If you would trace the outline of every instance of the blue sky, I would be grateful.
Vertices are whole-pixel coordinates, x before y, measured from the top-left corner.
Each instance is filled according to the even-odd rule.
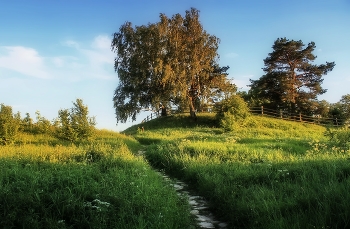
[[[333,71],[324,77],[323,87],[329,89],[327,93],[319,97],[333,103],[339,101],[342,95],[350,94],[350,0],[298,0],[294,1],[272,0],[249,0],[245,1],[227,0],[179,0],[175,1],[165,0],[70,0],[51,1],[37,0],[15,0],[0,2],[0,103],[12,106],[15,112],[20,111],[23,117],[28,111],[34,119],[37,110],[50,121],[56,118],[59,109],[72,107],[72,102],[80,97],[89,108],[91,116],[96,116],[97,127],[120,131],[133,124],[132,122],[116,125],[112,97],[119,80],[113,68],[114,55],[110,50],[110,43],[112,36],[124,22],[129,21],[136,25],[158,22],[160,13],[164,13],[169,17],[177,13],[183,14],[193,6],[200,11],[200,19],[205,30],[221,39],[219,49],[220,65],[230,65],[229,75],[241,90],[248,90],[249,79],[258,79],[262,74],[263,60],[272,51],[271,47],[276,39],[282,37],[295,40],[301,40],[306,44],[314,40],[317,47],[314,53],[318,56],[314,64],[321,64],[327,61],[335,61],[336,65]],[[138,118],[137,123],[146,115],[144,114]]]

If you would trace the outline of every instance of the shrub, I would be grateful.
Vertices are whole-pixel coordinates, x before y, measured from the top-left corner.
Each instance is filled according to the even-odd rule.
[[[48,120],[44,117],[42,117],[39,111],[37,111],[35,112],[36,116],[36,124],[35,122],[32,129],[32,133],[37,134],[52,134],[53,130],[53,126],[49,120]]]
[[[217,119],[219,120],[220,124],[224,129],[228,130],[232,130],[241,125],[244,120],[248,117],[250,116],[250,111],[248,106],[246,102],[241,97],[237,95],[233,95],[217,104],[215,108],[217,113]]]
[[[18,113],[14,115],[13,116],[12,108],[11,106],[7,106],[1,103],[0,108],[0,143],[3,144],[8,144],[9,142],[13,142],[15,139],[16,134],[17,134],[20,127],[20,121],[21,123],[20,114]]]
[[[84,105],[82,99],[77,99],[75,104],[73,102],[74,107],[70,111],[67,109],[63,109],[59,110],[58,114],[59,116],[57,122],[58,122],[57,135],[58,138],[71,141],[83,140],[87,140],[92,137],[95,129],[96,122],[94,117],[88,117],[88,107]]]
[[[335,130],[333,129],[329,129],[328,127],[326,134],[325,134],[329,139],[330,143],[333,145],[347,149],[350,149],[350,129],[346,127],[343,127],[343,128]]]

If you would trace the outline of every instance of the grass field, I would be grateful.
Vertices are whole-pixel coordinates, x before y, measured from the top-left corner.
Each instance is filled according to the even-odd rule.
[[[133,155],[140,147],[139,143],[131,137],[107,131],[98,131],[96,141],[74,145],[48,136],[22,134],[14,145],[0,146],[0,228],[170,228],[192,228],[193,220],[190,215],[188,202],[177,195],[175,191],[141,158]]]
[[[182,116],[169,117],[148,122],[128,129],[125,133],[134,135],[137,140],[143,144],[148,144],[146,155],[151,164],[159,169],[163,169],[168,173],[187,182],[210,201],[212,207],[225,221],[229,222],[231,228],[350,228],[350,169],[349,130],[328,130],[324,127],[311,124],[306,124],[254,116],[245,121],[241,127],[231,132],[225,132],[215,126],[214,116],[208,114],[199,117],[198,122],[193,122],[186,117]],[[141,125],[146,131],[141,132]]]
[[[196,228],[186,199],[177,195],[174,189],[153,170],[152,166],[186,182],[209,202],[213,211],[224,221],[229,223],[229,228],[350,228],[350,133],[348,129],[328,129],[321,126],[280,120],[257,116],[252,116],[231,132],[227,132],[218,127],[214,114],[201,114],[196,122],[182,115],[161,118],[129,128],[123,134],[101,130],[97,131],[94,141],[73,144],[45,135],[20,134],[14,144],[0,146],[0,228],[180,228]],[[145,150],[145,158],[135,155],[140,149]]]

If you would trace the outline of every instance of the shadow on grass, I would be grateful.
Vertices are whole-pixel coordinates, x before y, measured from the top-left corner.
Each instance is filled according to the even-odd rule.
[[[126,129],[122,132],[129,135],[136,134],[142,127],[146,130],[157,130],[167,128],[190,128],[201,127],[218,128],[218,123],[215,118],[215,114],[211,113],[198,113],[197,120],[192,119],[189,115],[183,114],[162,117],[143,123],[138,124]]]

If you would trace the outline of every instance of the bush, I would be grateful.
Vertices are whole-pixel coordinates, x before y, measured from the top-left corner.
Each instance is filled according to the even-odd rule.
[[[67,109],[62,109],[57,113],[59,114],[57,127],[57,137],[61,139],[72,141],[83,140],[87,140],[92,137],[95,129],[96,122],[94,117],[88,117],[88,107],[84,105],[82,99],[77,99],[75,104],[73,102],[74,107],[70,111]]]
[[[228,130],[232,130],[238,127],[242,124],[244,120],[250,116],[250,111],[248,106],[246,102],[241,97],[237,95],[233,95],[217,104],[215,108],[217,114],[216,116],[220,124],[224,129]]]
[[[326,134],[324,134],[328,137],[331,144],[336,146],[341,147],[347,150],[348,149],[350,149],[350,129],[346,127],[336,130],[328,128]]]
[[[15,139],[16,134],[17,134],[20,127],[20,121],[21,123],[20,114],[18,113],[14,115],[13,116],[12,108],[11,106],[7,106],[3,104],[1,104],[0,109],[0,143],[3,144],[7,144],[14,141]]]

